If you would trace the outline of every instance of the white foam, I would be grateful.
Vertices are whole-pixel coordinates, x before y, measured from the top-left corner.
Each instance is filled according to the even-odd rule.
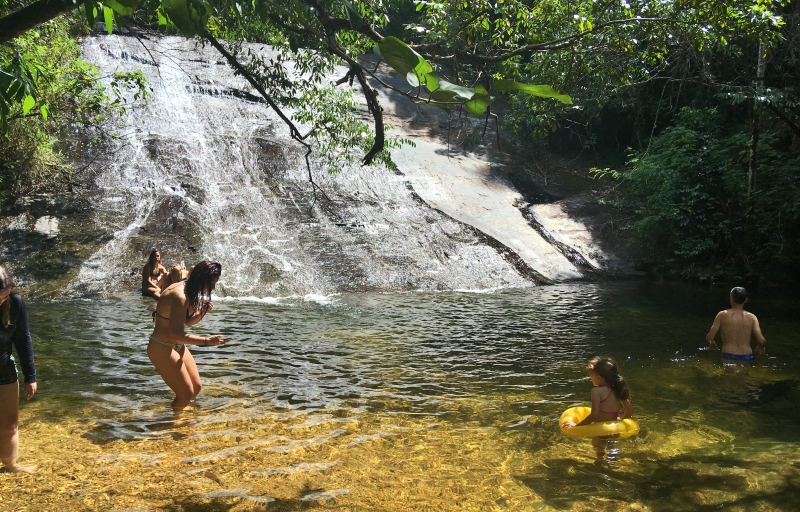
[[[238,302],[259,303],[271,305],[277,305],[282,298],[276,297],[260,297],[252,296],[236,297],[214,296],[212,301],[219,302]]]
[[[499,291],[504,290],[508,288],[502,287],[489,287],[491,288],[477,289],[457,289],[453,291],[463,293],[482,294],[493,294]]]

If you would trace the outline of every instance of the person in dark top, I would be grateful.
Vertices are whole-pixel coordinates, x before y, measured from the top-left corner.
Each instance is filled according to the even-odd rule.
[[[0,266],[0,462],[6,471],[32,473],[36,471],[36,466],[16,464],[19,444],[18,427],[19,388],[15,359],[12,354],[12,346],[16,349],[25,379],[25,396],[28,401],[35,395],[37,389],[33,347],[28,325],[28,316],[24,301],[21,296],[12,292],[15,286],[12,276],[4,267]]]

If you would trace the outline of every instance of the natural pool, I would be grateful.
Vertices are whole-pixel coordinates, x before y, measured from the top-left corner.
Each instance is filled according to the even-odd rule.
[[[673,284],[636,282],[562,285],[481,294],[464,292],[342,295],[319,300],[289,299],[277,303],[222,299],[195,332],[225,334],[234,340],[224,348],[193,350],[205,384],[196,407],[173,421],[168,390],[147,360],[144,347],[151,328],[148,300],[130,294],[114,300],[28,301],[39,376],[39,394],[21,406],[22,462],[39,464],[37,475],[0,474],[0,510],[298,510],[306,508],[391,511],[410,510],[795,510],[800,502],[800,434],[797,300],[773,298],[763,291],[750,300],[768,341],[767,356],[747,367],[723,365],[717,356],[701,349],[715,313],[726,305],[727,289]],[[561,435],[556,421],[566,407],[588,403],[591,385],[584,369],[587,360],[598,353],[615,357],[630,384],[640,436],[611,445],[612,460],[598,461],[589,441]]]

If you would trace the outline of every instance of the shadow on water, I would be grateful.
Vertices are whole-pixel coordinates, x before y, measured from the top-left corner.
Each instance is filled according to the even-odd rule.
[[[236,509],[241,511],[242,503],[251,502],[252,509],[258,510],[262,509],[273,511],[284,512],[335,507],[335,500],[337,496],[350,494],[350,489],[328,490],[317,487],[307,483],[297,492],[297,496],[292,498],[274,498],[249,495],[250,487],[243,487],[214,491],[204,494],[202,500],[193,497],[182,501],[176,501],[177,507],[188,512],[221,512]],[[370,506],[369,510],[376,512],[392,511],[391,506],[385,507]],[[218,483],[223,486],[228,483],[220,480]],[[213,500],[209,503],[204,503],[209,499]]]
[[[795,475],[783,475],[783,483],[773,483],[769,492],[753,492],[753,487],[747,476],[732,474],[723,470],[730,468],[742,471],[757,472],[763,469],[757,463],[725,456],[697,456],[684,455],[657,461],[636,460],[636,474],[595,462],[582,462],[569,458],[547,460],[543,471],[537,471],[537,475],[515,475],[516,479],[541,496],[546,504],[561,509],[568,509],[578,502],[585,502],[597,497],[626,503],[637,501],[647,503],[652,510],[721,510],[751,505],[769,503],[782,511],[787,504],[800,502],[800,479]]]

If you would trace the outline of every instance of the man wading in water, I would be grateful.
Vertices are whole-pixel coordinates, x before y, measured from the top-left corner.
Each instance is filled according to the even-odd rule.
[[[755,336],[757,342],[756,353],[764,354],[766,341],[760,329],[759,322],[755,315],[744,310],[744,305],[747,300],[747,294],[745,289],[741,287],[734,287],[730,293],[731,308],[718,313],[710,330],[706,337],[710,350],[718,350],[717,346],[714,340],[716,333],[720,331],[722,342],[722,357],[737,360],[754,360],[751,348],[751,337]]]

